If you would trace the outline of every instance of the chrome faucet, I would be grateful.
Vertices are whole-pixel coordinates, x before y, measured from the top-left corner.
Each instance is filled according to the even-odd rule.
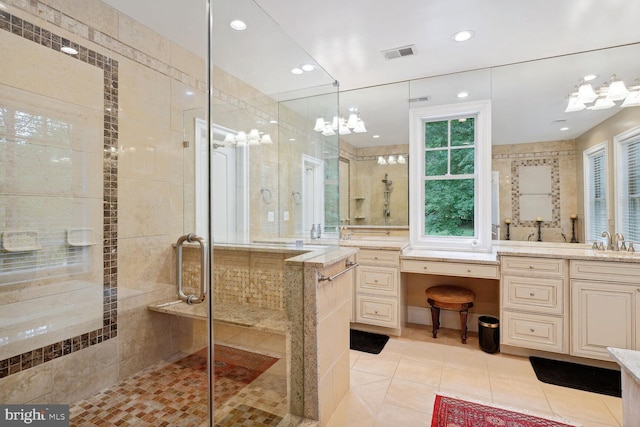
[[[613,249],[614,251],[618,251],[620,250],[620,246],[619,245],[621,241],[624,246],[624,238],[623,234],[619,233],[615,233],[615,234],[613,237]],[[626,245],[625,248],[626,250]]]
[[[610,234],[608,231],[604,231],[601,235],[601,236],[606,238],[606,249],[609,250],[613,250],[613,248],[612,239]]]

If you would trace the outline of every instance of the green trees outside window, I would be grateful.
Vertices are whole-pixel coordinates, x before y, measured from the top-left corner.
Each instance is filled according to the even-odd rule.
[[[424,170],[425,202],[425,235],[440,236],[473,236],[475,232],[474,222],[475,214],[475,117],[458,117],[451,119],[425,122],[424,127],[425,166]]]

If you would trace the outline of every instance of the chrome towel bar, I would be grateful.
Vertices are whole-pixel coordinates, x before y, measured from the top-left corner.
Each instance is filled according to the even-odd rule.
[[[318,281],[332,281],[351,270],[359,266],[360,265],[356,262],[351,261],[347,260],[346,263],[346,268],[338,273],[334,275],[328,277],[318,273]]]

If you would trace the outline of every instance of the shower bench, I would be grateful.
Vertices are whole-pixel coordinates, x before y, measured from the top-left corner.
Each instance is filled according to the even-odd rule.
[[[213,315],[213,321],[238,326],[253,328],[260,331],[284,335],[286,331],[286,315],[284,311],[263,308],[259,308],[236,304],[223,303],[216,304]],[[208,304],[189,305],[181,301],[177,300],[175,301],[163,302],[151,304],[147,306],[149,310],[182,317],[205,320],[207,320]]]

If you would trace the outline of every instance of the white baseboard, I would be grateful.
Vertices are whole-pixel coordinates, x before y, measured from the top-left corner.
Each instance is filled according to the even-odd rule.
[[[412,323],[426,325],[432,325],[430,309],[424,307],[408,306],[407,322]],[[440,315],[440,324],[442,328],[460,330],[460,317],[458,312],[446,310],[441,310]],[[467,327],[469,331],[478,332],[478,318],[484,314],[469,313],[467,321]]]

